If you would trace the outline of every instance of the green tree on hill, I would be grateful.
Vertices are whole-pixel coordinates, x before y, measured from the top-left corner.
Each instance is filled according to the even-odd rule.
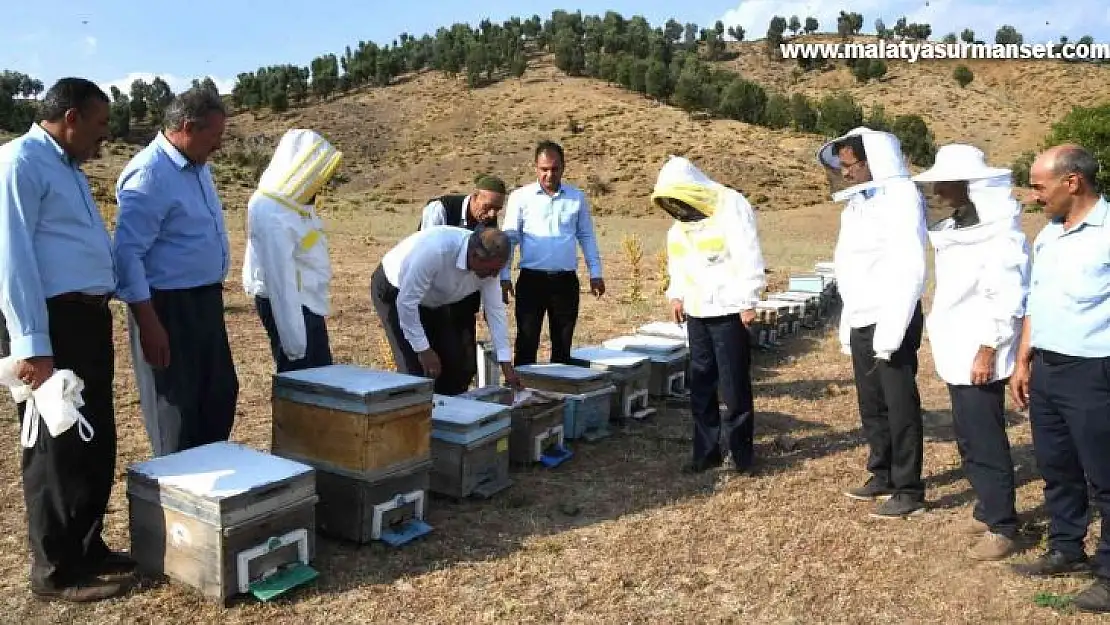
[[[1066,143],[1076,143],[1090,151],[1102,166],[1099,171],[1096,180],[1104,197],[1110,190],[1110,136],[1110,103],[1093,107],[1075,107],[1062,119],[1053,125],[1051,130],[1042,147],[1046,148]]]
[[[898,137],[903,151],[909,156],[911,163],[920,166],[931,166],[935,157],[936,149],[933,135],[922,118],[917,115],[900,115],[893,120],[890,131]]]
[[[25,132],[34,121],[37,113],[37,102],[36,98],[44,89],[43,83],[24,73],[9,70],[0,71],[0,129],[12,132]]]

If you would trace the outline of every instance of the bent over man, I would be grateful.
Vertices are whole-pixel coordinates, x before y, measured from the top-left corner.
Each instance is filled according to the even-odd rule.
[[[834,194],[834,201],[848,201],[841,216],[841,227],[834,255],[836,280],[843,304],[839,333],[844,352],[851,354],[862,426],[870,448],[867,469],[872,475],[863,486],[847,491],[849,497],[865,500],[886,499],[871,515],[880,518],[898,518],[924,510],[923,453],[923,429],[920,394],[916,383],[919,349],[923,331],[922,295],[924,290],[926,233],[923,196],[911,180],[897,136],[860,127],[822,146],[817,158],[835,180],[840,175],[850,185]]]
[[[243,283],[246,293],[254,297],[256,310],[268,335],[277,373],[329,365],[333,362],[325,319],[329,312],[329,286],[332,275],[327,243],[315,205],[319,193],[333,176],[342,159],[342,154],[320,135],[312,130],[295,129],[285,133],[248,204],[247,215],[247,240],[243,270]]]
[[[10,338],[10,357],[18,359],[17,376],[36,390],[58,370],[72,370],[83,382],[81,414],[93,428],[93,437],[86,443],[75,426],[54,438],[43,425],[33,447],[22,450],[22,477],[31,555],[30,587],[35,595],[77,602],[102,600],[124,593],[128,584],[97,576],[131,570],[133,562],[108,548],[102,537],[103,519],[114,479],[117,445],[113,398],[114,357],[113,324],[109,301],[116,287],[110,238],[80,165],[96,156],[101,143],[108,138],[109,98],[94,82],[78,78],[62,78],[45,95],[41,120],[24,134],[0,147],[0,307]],[[17,409],[22,418],[26,405],[20,404]]]
[[[507,316],[497,276],[509,257],[509,240],[501,230],[484,228],[473,231],[450,226],[435,226],[408,236],[385,255],[371,278],[371,298],[391,347],[397,371],[411,375],[425,375],[435,379],[435,393],[458,396],[469,388],[463,378],[467,369],[460,360],[461,349],[451,316],[451,305],[478,291],[502,372],[509,386],[519,387],[519,379],[512,365],[508,334]]]
[[[1020,406],[1028,407],[1036,461],[1044,483],[1045,506],[1049,513],[1048,550],[1031,563],[1014,566],[1022,574],[1048,577],[1093,569],[1096,580],[1073,600],[1077,608],[1097,612],[1110,612],[1110,452],[1110,262],[1110,203],[1099,194],[1096,179],[1100,164],[1087,150],[1071,144],[1053,147],[1038,156],[1029,171],[1033,197],[1051,220],[1034,240],[1032,278],[1016,371],[1011,379],[1011,392]],[[1092,567],[1084,548],[1093,505],[1098,509],[1101,523],[1100,537]]]
[[[765,284],[764,265],[753,210],[741,193],[713,181],[683,157],[671,157],[660,172],[650,201],[676,219],[667,236],[669,285],[666,294],[671,303],[675,322],[687,322],[691,362],[690,407],[694,422],[693,458],[687,470],[698,473],[723,464],[720,440],[723,436],[731,464],[739,472],[753,467],[754,409],[751,375],[751,346],[748,328],[755,317],[755,308]],[[728,413],[721,418],[718,397],[723,399]]]
[[[978,499],[964,533],[981,538],[969,553],[976,560],[999,560],[1012,553],[1019,525],[1015,505],[1015,477],[1004,413],[1006,382],[1013,371],[1029,280],[1029,252],[1021,224],[1022,207],[1012,196],[1010,170],[987,167],[982,151],[971,145],[953,144],[940,147],[933,167],[913,178],[917,183],[932,183],[936,195],[953,210],[951,216],[930,227],[929,236],[935,250],[935,293],[926,325],[937,374],[948,384],[958,448],[967,477]]]
[[[430,201],[423,211],[420,230],[440,225],[463,227],[473,232],[478,226],[497,228],[497,215],[505,204],[506,184],[499,178],[483,174],[475,183],[475,190],[467,195],[455,194],[445,195]],[[453,325],[458,336],[461,349],[460,384],[464,382],[468,388],[477,372],[476,346],[477,336],[477,315],[481,307],[481,293],[477,291],[450,306]]]
[[[239,386],[227,334],[224,316],[223,283],[230,264],[228,237],[223,218],[223,210],[207,161],[220,146],[227,115],[221,97],[200,88],[178,94],[166,112],[163,130],[126,165],[117,182],[118,215],[114,251],[120,279],[120,298],[129,304],[132,357],[145,423],[155,457],[227,439],[232,429]]]

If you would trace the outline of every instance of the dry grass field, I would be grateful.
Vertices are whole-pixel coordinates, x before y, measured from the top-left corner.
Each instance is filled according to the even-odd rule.
[[[0,621],[32,623],[478,623],[1096,623],[1097,619],[1036,606],[1038,592],[1074,593],[1083,580],[1032,581],[1015,577],[1004,564],[975,564],[965,555],[969,542],[953,529],[970,514],[974,496],[963,476],[948,419],[949,402],[924,343],[919,380],[929,419],[925,466],[930,510],[912,521],[870,520],[868,507],[840,494],[864,479],[865,444],[859,426],[849,359],[839,353],[834,332],[818,331],[788,340],[780,350],[755,357],[758,473],[749,477],[680,474],[690,446],[690,419],[681,405],[669,406],[649,423],[633,424],[600,442],[575,444],[576,458],[555,470],[517,470],[512,488],[487,502],[431,501],[428,517],[434,533],[401,549],[318,540],[319,581],[269,605],[247,600],[224,610],[176,584],[149,584],[124,598],[85,608],[39,603],[26,590],[27,556],[18,449],[19,428],[7,403],[1,429],[10,452],[0,456]],[[495,171],[515,185],[530,179],[531,146],[542,136],[562,140],[568,152],[568,179],[588,189],[595,204],[609,293],[597,301],[586,292],[575,341],[590,344],[666,317],[658,279],[667,220],[650,213],[645,200],[666,153],[685,153],[720,180],[743,190],[757,207],[761,239],[773,286],[831,256],[840,217],[812,157],[821,138],[722,121],[691,121],[685,114],[586,79],[568,79],[542,63],[526,77],[447,100],[441,97],[451,82],[425,74],[393,87],[350,95],[280,115],[236,114],[229,127],[228,155],[271,142],[290,126],[324,131],[347,155],[343,183],[323,201],[336,273],[329,329],[338,361],[383,367],[388,351],[368,298],[368,279],[385,250],[415,227],[418,206],[443,190],[465,190],[476,171]],[[886,83],[852,88],[887,104],[887,110],[921,110],[942,141],[974,140],[1000,164],[1035,146],[1046,124],[1068,110],[1063,94],[1034,108],[1042,80],[1063,85],[1094,69],[1017,62],[974,71],[984,79],[963,91],[942,84],[950,69],[897,65]],[[272,365],[265,334],[241,286],[244,207],[253,182],[248,167],[218,164],[234,256],[225,291],[227,318],[242,391],[233,440],[268,450],[270,427],[269,384]],[[122,305],[113,304],[116,320],[116,399],[120,453],[105,535],[115,548],[128,548],[125,467],[150,455],[133,382]],[[1046,526],[1026,418],[1014,413],[1009,428],[1018,470],[1027,559],[1035,554]],[[113,180],[133,147],[107,146],[104,157],[88,167],[104,212],[111,217]],[[759,62],[746,49],[736,62],[746,74],[756,74]],[[1086,79],[1085,93],[1110,79],[1103,68]],[[1032,236],[1044,225],[1040,215],[1029,214],[1025,226]],[[644,251],[638,268],[627,252],[630,242]],[[811,80],[839,80],[840,69]],[[802,82],[799,87],[817,92],[826,86]],[[905,93],[909,84],[934,86]]]

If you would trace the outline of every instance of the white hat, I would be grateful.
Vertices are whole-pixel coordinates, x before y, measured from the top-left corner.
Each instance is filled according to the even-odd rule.
[[[943,146],[937,151],[934,164],[931,168],[913,177],[912,181],[926,183],[948,181],[965,181],[992,178],[1011,174],[1010,169],[988,167],[985,161],[985,155],[980,149],[971,145],[961,144],[949,144]]]

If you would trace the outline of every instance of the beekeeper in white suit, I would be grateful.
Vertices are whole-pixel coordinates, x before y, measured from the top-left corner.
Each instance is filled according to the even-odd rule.
[[[686,321],[690,351],[690,408],[694,426],[693,453],[687,472],[701,472],[725,464],[721,438],[733,469],[746,472],[753,467],[754,407],[750,367],[752,347],[748,328],[755,318],[755,307],[766,284],[765,271],[753,209],[742,194],[712,180],[684,157],[671,157],[661,169],[651,197],[652,203],[676,219],[666,236],[669,283],[666,294],[676,322]],[[721,415],[719,397],[726,405],[726,414]]]
[[[1022,206],[1012,197],[1011,170],[987,167],[983,152],[972,145],[953,144],[940,147],[933,167],[913,178],[917,183],[930,183],[934,192],[953,213],[930,227],[929,236],[935,250],[935,293],[926,326],[937,373],[948,384],[958,445],[965,473],[979,500],[963,533],[981,537],[969,554],[977,560],[1001,560],[1013,551],[1018,524],[1015,506],[1015,479],[1004,415],[1006,382],[1013,372],[1029,286],[1030,258],[1028,244],[1021,227]]]
[[[862,500],[884,500],[871,515],[877,518],[900,518],[924,510],[923,454],[923,431],[920,396],[916,381],[919,348],[923,331],[922,297],[926,270],[925,201],[909,174],[899,140],[894,135],[861,127],[823,145],[816,156],[834,181],[841,176],[848,186],[832,195],[835,201],[846,201],[834,257],[836,280],[843,304],[839,337],[846,353],[851,354],[862,425],[870,450],[866,468],[872,475],[863,486],[845,492],[850,497]]]
[[[247,225],[248,235],[243,270],[243,282],[246,293],[254,297],[257,312],[268,335],[277,371],[282,372],[329,365],[333,362],[325,320],[329,312],[329,287],[332,274],[326,238],[315,204],[320,192],[332,178],[342,160],[342,154],[323,137],[312,130],[294,129],[285,133],[248,204]]]

